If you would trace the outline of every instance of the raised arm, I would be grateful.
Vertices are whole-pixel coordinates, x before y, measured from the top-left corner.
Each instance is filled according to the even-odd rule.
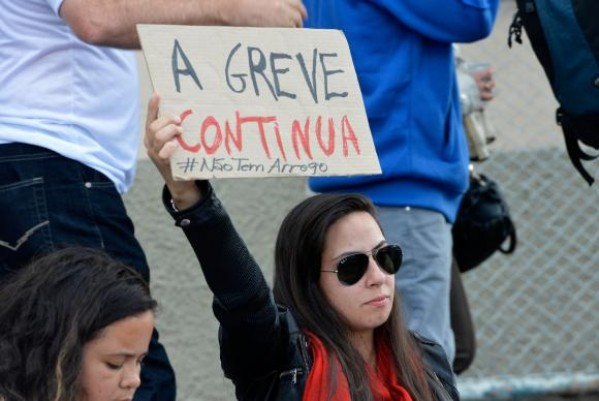
[[[144,144],[151,159],[157,167],[167,185],[162,196],[167,209],[175,219],[178,226],[182,227],[201,264],[207,283],[221,306],[228,311],[241,307],[245,307],[244,302],[257,302],[253,297],[263,298],[256,303],[269,303],[269,289],[259,268],[232,224],[231,220],[207,181],[177,181],[172,178],[169,160],[177,147],[176,137],[181,134],[180,119],[175,115],[158,117],[159,96],[153,95],[149,104]]]
[[[202,194],[198,186],[192,181],[175,181],[172,177],[170,165],[170,159],[178,145],[176,139],[178,135],[182,134],[181,121],[179,117],[175,115],[169,115],[158,117],[160,99],[157,94],[153,94],[149,102],[145,128],[146,126],[146,134],[144,138],[144,145],[147,151],[148,156],[154,163],[161,175],[171,195],[175,207],[179,210],[187,209],[196,204],[202,199]]]
[[[226,376],[233,380],[239,391],[243,392],[252,378],[261,377],[272,371],[277,363],[278,344],[285,344],[277,309],[270,290],[260,269],[235,229],[229,216],[207,181],[173,181],[168,161],[177,147],[176,137],[181,131],[179,118],[175,116],[157,117],[159,98],[155,94],[149,103],[145,142],[148,154],[164,178],[166,185],[163,195],[163,202],[175,220],[177,226],[182,228],[200,263],[206,281],[214,295],[213,307],[215,315],[221,324],[221,363]],[[175,209],[171,206],[172,198]]]
[[[58,12],[80,39],[91,44],[127,48],[139,48],[140,44],[136,29],[136,24],[214,25],[257,26],[301,27],[307,15],[301,0],[129,0],[64,0]]]

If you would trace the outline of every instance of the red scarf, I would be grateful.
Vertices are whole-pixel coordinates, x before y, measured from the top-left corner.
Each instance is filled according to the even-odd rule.
[[[347,379],[336,360],[336,388],[332,398],[328,399],[330,385],[332,381],[328,376],[329,370],[329,360],[327,352],[321,340],[311,333],[307,333],[312,352],[313,364],[307,379],[302,401],[350,401],[350,394]],[[391,357],[391,350],[381,341],[376,342],[377,368],[375,372],[369,367],[369,384],[375,401],[412,401],[412,398],[405,388],[399,383],[397,377]]]

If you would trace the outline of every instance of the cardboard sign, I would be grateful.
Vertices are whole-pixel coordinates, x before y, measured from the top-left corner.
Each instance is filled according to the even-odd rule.
[[[348,45],[342,32],[334,30],[267,28],[209,27],[158,25],[137,25],[138,32],[154,89],[161,95],[160,113],[173,113],[181,117],[184,134],[178,138],[179,148],[171,163],[175,179],[205,179],[221,177],[312,176],[375,174],[381,173]]]

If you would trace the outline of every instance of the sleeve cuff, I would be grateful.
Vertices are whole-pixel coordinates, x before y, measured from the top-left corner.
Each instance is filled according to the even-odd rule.
[[[191,225],[194,221],[198,220],[198,216],[200,215],[199,211],[204,208],[207,203],[212,202],[212,198],[214,195],[213,189],[209,181],[203,180],[197,180],[195,183],[202,193],[202,199],[192,206],[183,210],[176,209],[172,201],[172,197],[166,185],[164,185],[162,193],[162,201],[165,208],[175,221],[175,226],[184,227]]]

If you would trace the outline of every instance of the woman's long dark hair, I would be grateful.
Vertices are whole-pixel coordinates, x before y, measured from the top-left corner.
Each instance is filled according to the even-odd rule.
[[[41,258],[14,274],[0,286],[0,401],[75,401],[78,390],[83,348],[87,342],[97,337],[105,327],[119,320],[156,309],[156,302],[151,296],[148,285],[136,271],[112,259],[100,251],[74,247],[56,251]]]
[[[328,349],[331,360],[330,366],[334,368],[333,355],[336,355],[347,378],[352,400],[371,401],[372,397],[364,360],[351,344],[347,327],[337,313],[330,307],[318,285],[321,267],[321,256],[324,250],[327,231],[337,221],[350,213],[359,212],[367,212],[378,222],[374,206],[366,197],[356,194],[321,194],[306,199],[290,211],[282,223],[278,234],[275,251],[274,297],[277,302],[291,308],[301,328],[317,335]],[[375,338],[388,342],[393,354],[393,359],[400,383],[407,389],[414,399],[425,401],[432,399],[432,395],[426,380],[421,354],[415,341],[404,325],[400,312],[398,297],[396,295],[389,319],[381,326],[375,329]],[[331,377],[336,377],[331,370]]]

